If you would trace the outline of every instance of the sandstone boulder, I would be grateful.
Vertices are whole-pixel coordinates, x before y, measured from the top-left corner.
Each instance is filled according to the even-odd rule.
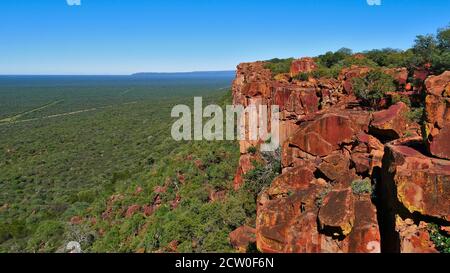
[[[248,250],[249,245],[256,242],[256,231],[255,229],[248,226],[241,226],[229,234],[230,241],[232,245],[238,252],[244,253]]]
[[[355,221],[354,202],[352,191],[349,187],[348,189],[342,190],[333,190],[326,196],[320,209],[318,217],[321,229],[328,234],[336,237],[343,236],[347,236],[352,230]]]
[[[408,127],[408,122],[406,114],[409,112],[409,107],[405,104],[403,102],[399,102],[385,110],[380,111],[373,114],[373,118],[370,125],[370,131],[374,134],[378,136],[382,139],[393,140],[402,137],[406,131]]]

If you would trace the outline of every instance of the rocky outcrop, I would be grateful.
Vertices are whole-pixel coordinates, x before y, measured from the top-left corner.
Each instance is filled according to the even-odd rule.
[[[441,229],[448,229],[450,201],[449,164],[446,148],[450,147],[447,133],[449,96],[448,73],[427,79],[427,101],[426,105],[429,155],[421,140],[419,125],[408,118],[409,107],[401,102],[381,111],[374,112],[361,106],[353,95],[352,79],[366,75],[372,68],[357,66],[343,69],[337,79],[319,79],[297,80],[292,76],[313,71],[316,67],[313,58],[303,58],[292,62],[290,74],[272,75],[270,70],[264,68],[264,62],[248,63],[239,65],[233,87],[233,102],[246,106],[253,104],[279,105],[280,109],[280,128],[282,173],[258,197],[255,235],[257,248],[263,252],[286,252],[305,253],[330,252],[359,253],[396,252],[436,252],[428,232],[428,223],[438,224]],[[238,189],[245,181],[241,178],[253,167],[249,164],[256,155],[247,153],[250,146],[258,147],[261,142],[244,140],[239,142],[241,147],[241,159],[234,186]],[[408,74],[406,68],[384,69],[385,73],[394,77],[402,91],[408,84]],[[244,238],[244,229],[238,229],[233,234],[234,245],[241,251],[248,240],[241,244],[239,238]],[[404,91],[402,95],[412,98],[417,93]]]
[[[292,62],[290,72],[291,76],[294,76],[299,74],[300,73],[308,73],[314,71],[317,67],[317,66],[313,58],[311,58],[305,57],[307,58],[303,58],[296,60],[295,60]]]
[[[432,76],[427,79],[425,83],[427,88],[426,107],[426,128],[428,135],[428,148],[430,153],[435,156],[446,159],[450,159],[450,147],[449,143],[450,135],[450,71],[447,71],[438,76]]]

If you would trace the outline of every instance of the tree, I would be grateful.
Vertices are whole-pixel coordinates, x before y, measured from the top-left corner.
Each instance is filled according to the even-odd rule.
[[[437,36],[437,40],[438,48],[443,51],[449,51],[450,49],[450,24],[449,26],[438,30]]]
[[[375,108],[377,108],[380,101],[385,95],[388,92],[392,92],[396,90],[394,79],[393,77],[382,72],[381,70],[377,69],[369,72],[365,77],[359,78],[354,78],[352,82],[353,82],[353,89],[355,94],[363,103]]]

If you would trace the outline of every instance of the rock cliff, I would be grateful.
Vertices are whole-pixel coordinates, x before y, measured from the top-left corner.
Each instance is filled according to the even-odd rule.
[[[311,57],[292,61],[290,73],[275,75],[266,67],[264,62],[244,63],[237,66],[237,74],[232,87],[233,103],[237,105],[278,105],[280,109],[280,132],[282,173],[258,196],[256,226],[254,231],[248,227],[242,230],[250,230],[256,234],[257,250],[264,252],[328,252],[361,253],[394,252],[435,252],[436,248],[430,238],[428,225],[432,224],[447,230],[450,222],[450,71],[426,78],[425,130],[421,130],[421,125],[408,118],[409,106],[402,102],[394,103],[384,109],[374,109],[362,106],[353,94],[352,79],[367,74],[372,68],[360,66],[345,67],[336,78],[312,78],[300,80],[296,75],[313,71],[318,68]],[[257,147],[262,142],[242,140],[240,144],[241,158],[235,179],[235,189],[245,184],[245,174],[253,168],[251,161],[259,155],[249,153],[249,147]],[[392,75],[403,89],[409,89],[407,68],[383,69],[386,74]],[[237,230],[232,237],[241,250],[243,244],[238,235],[247,233]],[[411,95],[421,92],[418,87]]]

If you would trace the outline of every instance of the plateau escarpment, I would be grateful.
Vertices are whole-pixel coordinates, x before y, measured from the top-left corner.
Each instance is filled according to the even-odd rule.
[[[272,67],[274,62],[257,62],[240,64],[232,87],[233,103],[245,106],[252,105],[276,105],[280,107],[281,174],[258,195],[256,225],[254,230],[249,227],[241,228],[231,235],[241,251],[247,238],[252,238],[248,233],[254,232],[258,250],[264,252],[341,252],[366,253],[389,252],[436,252],[438,248],[432,239],[433,235],[449,232],[450,222],[450,71],[428,77],[429,72],[425,67],[411,71],[406,68],[375,68],[369,65],[360,65],[368,62],[363,55],[353,55],[356,64],[343,67],[332,76],[324,75],[313,57],[287,61],[291,71],[282,73]],[[252,161],[262,157],[254,150],[262,141],[240,140],[241,159],[234,181],[236,190],[247,183],[245,175],[254,168]],[[383,80],[392,77],[396,88],[377,97],[365,90],[371,90],[370,80],[375,78]],[[420,108],[411,106],[425,95],[423,116]],[[382,89],[386,81],[379,81],[374,89]]]

